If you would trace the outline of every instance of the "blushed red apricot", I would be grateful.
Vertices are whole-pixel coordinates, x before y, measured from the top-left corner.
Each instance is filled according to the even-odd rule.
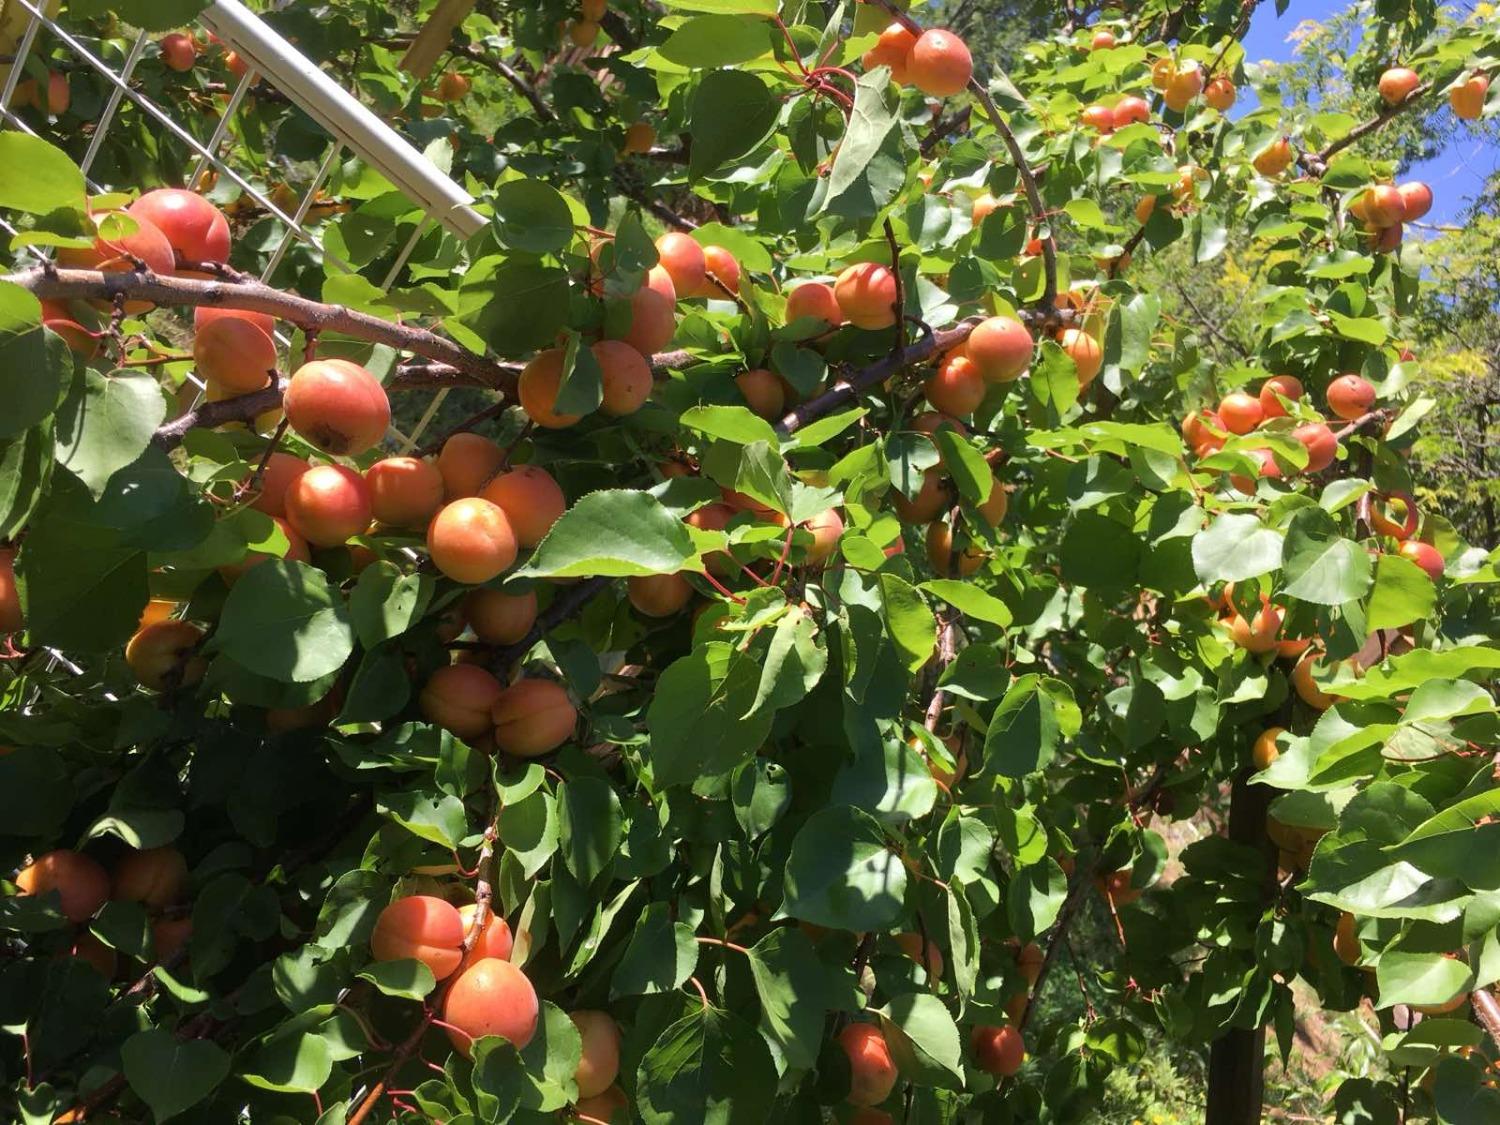
[[[204,635],[199,627],[187,621],[170,620],[146,626],[137,631],[126,646],[125,659],[141,686],[154,691],[166,691],[170,687],[193,687],[201,681],[206,671],[206,660],[195,652]]]
[[[630,297],[631,317],[629,328],[613,337],[633,348],[645,357],[661,351],[670,343],[676,332],[675,299],[648,285],[639,289]]]
[[[427,460],[405,456],[385,458],[364,471],[374,520],[392,527],[424,529],[435,513],[443,506],[445,494],[444,480],[438,469]]]
[[[928,525],[925,541],[929,561],[939,577],[947,577],[951,574],[952,556],[952,532],[947,522],[942,520],[935,520]],[[985,558],[983,551],[976,545],[971,543],[958,560],[958,575],[966,577],[973,574],[984,564]]]
[[[77,315],[67,302],[44,299],[40,301],[42,313],[42,322],[45,327],[61,337],[73,352],[86,358],[93,358],[99,353],[104,333],[89,330],[77,319]]]
[[[534,988],[522,971],[510,962],[496,958],[482,958],[465,968],[454,980],[444,997],[443,1020],[458,1031],[449,1030],[448,1034],[456,1049],[467,1057],[471,1055],[473,1041],[488,1035],[501,1036],[518,1048],[524,1048],[534,1035],[539,1014],[539,1002]]]
[[[1246,476],[1242,474],[1230,474],[1230,484],[1246,496],[1255,496],[1257,489],[1257,481],[1264,478],[1277,479],[1283,475],[1271,449],[1262,447],[1249,450],[1245,452],[1255,463],[1255,471],[1253,476]]]
[[[1098,341],[1092,336],[1080,329],[1068,328],[1061,333],[1058,342],[1064,351],[1074,363],[1081,388],[1090,384],[1102,368],[1103,362],[1102,349]]]
[[[1365,192],[1363,199],[1363,209],[1365,217],[1372,226],[1383,229],[1399,225],[1402,221],[1405,211],[1405,202],[1399,190],[1392,184],[1379,184]]]
[[[44,895],[52,891],[59,892],[61,913],[73,923],[81,923],[93,916],[104,904],[109,894],[109,879],[103,867],[89,856],[70,849],[59,849],[41,855],[17,874],[14,881],[21,895]]]
[[[766,419],[779,419],[785,410],[785,392],[779,378],[767,369],[758,368],[743,372],[735,377],[735,382],[750,409],[759,416]]]
[[[1093,128],[1102,134],[1110,134],[1114,129],[1114,114],[1112,108],[1101,104],[1095,104],[1085,108],[1080,115],[1080,119],[1084,125]]]
[[[492,725],[491,709],[502,693],[502,685],[485,669],[473,664],[454,664],[439,668],[429,677],[419,697],[420,710],[429,721],[461,738],[472,739],[487,733]]]
[[[286,495],[292,484],[312,467],[306,460],[286,452],[274,451],[266,464],[266,470],[261,479],[260,493],[251,503],[251,507],[273,517],[284,517],[286,513]]]
[[[1422,218],[1430,211],[1434,201],[1434,196],[1430,187],[1424,183],[1414,181],[1400,185],[1398,189],[1403,201],[1403,213],[1402,218],[1404,222],[1414,222]]]
[[[491,714],[495,727],[495,743],[499,749],[519,757],[533,758],[549,753],[570,738],[576,725],[577,711],[563,688],[553,681],[523,677],[505,689],[492,705]]]
[[[813,535],[813,544],[807,548],[806,559],[807,564],[822,563],[833,554],[845,530],[844,522],[837,510],[831,509],[808,519],[802,526]]]
[[[24,628],[24,619],[14,572],[14,552],[9,549],[0,549],[0,633],[18,632]]]
[[[935,373],[924,383],[923,392],[926,401],[936,410],[957,416],[970,414],[983,402],[987,389],[985,380],[976,364],[962,351],[948,353]]]
[[[998,1077],[1009,1077],[1019,1071],[1025,1060],[1025,1046],[1021,1033],[1011,1026],[977,1026],[971,1034],[970,1043],[978,1068]]]
[[[1117,43],[1116,38],[1112,32],[1107,29],[1100,29],[1093,34],[1090,45],[1091,50],[1105,50],[1112,49]]]
[[[327,359],[305,364],[294,373],[288,384],[283,404],[290,425],[304,440],[324,451],[340,455],[355,456],[372,448],[382,440],[390,424],[391,414],[388,396],[379,381],[362,366],[343,359]]]
[[[840,274],[834,285],[835,297],[845,320],[861,329],[876,330],[890,327],[895,324],[896,280],[894,274],[885,266],[872,262],[862,262],[849,267]]]
[[[509,960],[513,947],[513,935],[506,920],[492,909],[488,912],[483,930],[475,940],[471,949],[470,956],[476,959],[493,958]],[[463,924],[466,937],[474,922],[478,904],[468,904],[459,908],[459,914]]]
[[[741,267],[731,252],[721,246],[710,245],[703,247],[706,271],[702,291],[694,295],[712,299],[729,299],[731,294],[739,294],[741,290]],[[721,285],[714,282],[715,277]]]
[[[481,491],[481,497],[504,510],[520,546],[532,549],[539,544],[566,510],[567,502],[562,490],[550,473],[537,465],[522,465],[498,476]]]
[[[1434,582],[1441,579],[1445,572],[1445,563],[1442,555],[1431,544],[1414,540],[1407,540],[1400,545],[1399,551],[1400,555],[1423,569]]]
[[[175,848],[160,847],[129,852],[115,864],[110,897],[116,901],[139,902],[149,909],[158,910],[178,903],[187,889],[188,867],[185,857]]]
[[[1292,375],[1278,375],[1267,379],[1260,388],[1258,398],[1264,420],[1287,416],[1287,412],[1281,401],[1283,398],[1293,402],[1300,401],[1304,393],[1303,384]]]
[[[163,62],[169,68],[180,73],[193,69],[198,53],[197,41],[190,35],[176,32],[164,36],[158,43]]]
[[[851,1087],[848,1100],[852,1105],[865,1106],[878,1105],[889,1097],[896,1083],[897,1071],[888,1046],[878,1027],[867,1023],[853,1023],[846,1026],[839,1036],[839,1042],[849,1061]]]
[[[918,37],[899,22],[892,22],[879,36],[875,45],[862,56],[861,62],[865,71],[870,71],[883,64],[891,69],[891,80],[898,85],[905,85],[909,80],[908,69],[911,52]]]
[[[446,439],[438,458],[437,467],[444,483],[444,496],[449,501],[479,495],[483,487],[499,471],[504,460],[504,451],[490,439],[472,432],[460,432]]]
[[[154,919],[151,924],[152,945],[154,956],[157,962],[164,963],[173,959],[185,948],[192,935],[192,921],[190,915],[176,918],[163,917]]]
[[[1297,427],[1291,435],[1304,445],[1308,454],[1307,472],[1319,472],[1331,465],[1337,455],[1338,441],[1332,430],[1324,423],[1308,423]]]
[[[231,236],[227,220],[217,207],[196,193],[179,189],[157,189],[144,194],[127,208],[128,214],[151,221],[163,233],[178,257],[188,262],[228,262]]]
[[[600,1095],[613,1085],[619,1071],[620,1030],[614,1020],[604,1011],[581,1009],[568,1014],[579,1033],[582,1041],[582,1055],[575,1074],[579,1097],[588,1098]]]
[[[1282,615],[1277,608],[1268,604],[1262,607],[1249,622],[1236,612],[1229,622],[1231,638],[1237,646],[1253,654],[1263,654],[1276,649],[1282,623]]]
[[[518,643],[531,629],[537,617],[537,600],[535,592],[530,591],[519,595],[511,595],[495,589],[481,588],[470,591],[463,600],[463,612],[476,636],[483,644],[504,645]]]
[[[696,509],[684,517],[684,524],[707,531],[724,531],[738,511],[728,503],[715,502]],[[732,572],[737,568],[727,551],[715,551],[706,556],[709,570],[715,574],[722,576]]]
[[[1147,122],[1150,118],[1150,105],[1145,99],[1134,95],[1128,95],[1120,100],[1111,110],[1114,129],[1122,129],[1130,124]]]
[[[1020,321],[1008,316],[989,317],[975,327],[966,341],[965,352],[987,382],[1009,382],[1018,378],[1031,364],[1035,343],[1030,333]]]
[[[371,954],[376,961],[411,959],[420,961],[430,969],[435,979],[443,980],[459,968],[463,955],[461,947],[465,936],[465,926],[458,909],[444,899],[426,895],[414,895],[395,900],[385,907],[378,917],[370,939]]]
[[[707,283],[707,261],[703,247],[689,235],[679,232],[668,232],[657,239],[655,244],[661,268],[670,276],[677,296],[685,298],[700,295]]]
[[[1378,397],[1374,386],[1357,374],[1348,373],[1340,376],[1330,383],[1326,392],[1326,399],[1329,409],[1341,419],[1354,420],[1369,412]]]
[[[557,413],[554,409],[561,384],[566,354],[560,349],[553,348],[539,353],[523,370],[518,383],[518,392],[522,407],[529,418],[539,426],[556,429],[572,426],[581,419],[581,415]]]
[[[1413,70],[1406,67],[1392,67],[1383,72],[1378,83],[1379,93],[1388,106],[1395,106],[1406,100],[1421,84],[1421,77]]]
[[[514,563],[517,555],[517,539],[506,514],[499,506],[483,498],[471,497],[452,502],[441,509],[428,527],[427,547],[434,564],[446,576],[460,582],[477,585],[497,577]]]
[[[593,344],[590,349],[601,371],[602,397],[600,408],[606,414],[617,417],[627,416],[638,411],[649,397],[653,386],[650,366],[640,352],[626,343],[612,340],[603,340]]]
[[[1258,398],[1244,392],[1236,391],[1224,396],[1216,411],[1224,426],[1231,434],[1242,435],[1248,433],[1256,428],[1263,419],[1263,409]]]
[[[269,377],[273,377],[277,364],[277,351],[273,339],[257,325],[245,319],[222,317],[208,322],[196,332],[193,344],[193,355],[198,372],[207,381],[236,394],[249,394],[265,386]]]
[[[311,544],[326,547],[338,546],[367,530],[372,520],[371,496],[364,477],[356,471],[341,465],[326,464],[313,467],[296,478],[287,489],[285,496],[287,518],[295,530]]]
[[[788,324],[804,318],[820,320],[832,328],[843,323],[844,316],[832,286],[818,282],[803,282],[791,290],[788,296],[786,310],[786,320]]]
[[[909,498],[899,490],[892,490],[891,494],[893,506],[899,518],[908,523],[924,524],[936,519],[950,504],[950,498],[943,482],[942,474],[935,469],[924,470],[922,485],[916,497]]]
[[[961,37],[942,29],[927,29],[919,36],[908,59],[907,72],[910,83],[926,94],[936,97],[952,96],[963,91],[972,77],[973,65],[970,52]]]
[[[680,574],[634,576],[627,579],[627,595],[632,607],[647,617],[662,618],[675,615],[693,599],[694,591],[690,583]]]

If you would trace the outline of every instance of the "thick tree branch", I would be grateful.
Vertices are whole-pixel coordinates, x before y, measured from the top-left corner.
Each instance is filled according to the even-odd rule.
[[[190,430],[201,427],[210,428],[237,422],[247,422],[268,411],[276,409],[281,405],[284,389],[283,385],[270,385],[260,391],[214,402],[204,402],[158,428],[153,438],[154,443],[164,450],[170,451],[180,445]]]
[[[1470,995],[1471,1005],[1478,1020],[1497,1047],[1500,1047],[1500,1003],[1489,987],[1475,989]]]

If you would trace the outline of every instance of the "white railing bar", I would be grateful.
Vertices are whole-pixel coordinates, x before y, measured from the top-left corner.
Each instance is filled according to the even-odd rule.
[[[3,89],[0,93],[0,109],[8,107],[21,78],[26,60],[34,43],[39,27],[40,12],[28,5],[33,16],[29,22],[18,45]]]
[[[81,170],[87,175],[100,149],[124,95],[121,89],[117,87],[111,90],[109,98],[97,124],[95,132],[80,165]],[[120,75],[123,82],[128,83],[139,60],[143,54],[148,38],[145,32],[140,32],[137,37],[126,59]]]
[[[419,419],[410,436],[402,437],[400,449],[403,453],[414,448],[449,392],[449,388],[443,388],[433,395],[427,408]]]
[[[419,240],[434,221],[430,213],[419,223],[392,265],[380,287],[383,292],[388,292],[413,252]]]
[[[247,69],[240,79],[223,110],[213,133],[206,146],[207,152],[199,156],[197,163],[188,181],[189,190],[195,190],[204,172],[211,163],[218,164],[217,156],[232,119],[244,98],[258,76],[253,69]]]

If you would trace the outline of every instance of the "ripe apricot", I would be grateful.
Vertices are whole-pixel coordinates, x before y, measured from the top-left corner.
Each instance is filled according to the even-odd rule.
[[[516,536],[504,511],[491,501],[476,496],[453,501],[441,509],[428,527],[427,547],[433,562],[444,575],[457,581],[475,585],[485,583],[501,574],[514,563],[517,555]]]
[[[600,340],[590,347],[601,373],[602,397],[600,408],[606,414],[617,417],[627,416],[638,411],[650,395],[653,386],[650,366],[640,352],[626,343],[613,340]]]
[[[707,261],[703,247],[689,235],[681,232],[668,232],[657,239],[656,246],[660,265],[671,278],[676,294],[680,297],[690,297],[702,294],[707,283]]]
[[[226,584],[232,586],[248,569],[279,557],[309,564],[311,557],[308,543],[284,517],[271,517],[288,543],[285,553],[281,555],[258,551],[248,551],[241,562],[218,566],[218,572]]]
[[[454,664],[439,668],[429,677],[420,695],[419,706],[425,718],[462,739],[472,739],[487,733],[492,725],[491,709],[502,693],[502,685],[488,672],[474,664]]]
[[[69,951],[70,955],[90,965],[107,980],[113,980],[118,968],[118,956],[115,950],[88,931],[83,931],[74,941]],[[63,1118],[54,1119],[61,1122]]]
[[[284,517],[286,513],[286,495],[292,484],[311,468],[308,462],[291,454],[275,450],[266,463],[266,470],[261,479],[260,492],[251,503],[252,508],[274,517]]]
[[[1424,570],[1433,581],[1441,579],[1445,572],[1445,562],[1440,552],[1430,544],[1415,540],[1407,540],[1400,545],[1399,554]]]
[[[891,69],[891,81],[898,85],[905,85],[910,81],[908,71],[911,53],[917,41],[917,36],[899,22],[892,22],[880,35],[874,47],[864,53],[861,60],[864,70],[868,72],[883,64]]]
[[[1490,79],[1485,74],[1474,74],[1463,82],[1453,87],[1449,92],[1450,104],[1456,116],[1463,120],[1477,120],[1482,116],[1489,89]]]
[[[495,743],[499,749],[519,757],[534,758],[552,752],[572,736],[577,718],[577,711],[563,688],[553,681],[523,677],[504,690],[490,708],[495,728]]]
[[[186,947],[192,933],[192,921],[190,915],[176,918],[161,917],[154,919],[151,924],[152,948],[156,962],[163,963],[171,961]]]
[[[894,1125],[894,1120],[889,1113],[876,1107],[858,1107],[848,1118],[848,1125]]]
[[[1304,393],[1303,384],[1291,375],[1278,375],[1267,379],[1262,385],[1258,394],[1263,420],[1286,416],[1287,412],[1281,401],[1282,398],[1295,402],[1300,401]]]
[[[579,1098],[597,1097],[614,1084],[619,1070],[620,1029],[614,1020],[604,1011],[583,1009],[568,1013],[582,1039],[582,1055],[575,1074]]]
[[[140,902],[149,909],[158,910],[179,903],[186,889],[188,874],[187,859],[176,849],[168,846],[129,852],[116,863],[113,874],[111,898],[117,901]]]
[[[1254,654],[1262,654],[1272,651],[1276,648],[1282,622],[1281,612],[1275,607],[1267,604],[1257,611],[1251,620],[1247,621],[1242,615],[1235,613],[1229,623],[1231,638],[1237,646]]]
[[[559,414],[554,409],[561,384],[566,354],[559,348],[542,351],[525,366],[519,379],[518,390],[521,405],[528,417],[539,426],[556,429],[570,427],[580,420],[581,415]]]
[[[1111,107],[1101,104],[1087,106],[1081,113],[1081,120],[1084,125],[1092,128],[1103,134],[1108,134],[1114,131],[1114,114]]]
[[[1166,105],[1175,112],[1182,113],[1203,90],[1204,80],[1202,69],[1196,62],[1188,61],[1177,68],[1168,80],[1163,92],[1163,99]]]
[[[836,510],[830,509],[807,520],[802,526],[813,535],[813,544],[807,549],[806,560],[808,564],[822,563],[833,554],[845,529],[844,521]]]
[[[249,394],[267,385],[268,377],[274,377],[277,363],[276,346],[271,337],[255,324],[245,319],[223,317],[207,321],[196,333],[193,344],[193,354],[198,372],[207,381],[235,394]]]
[[[580,13],[584,19],[601,23],[607,10],[607,0],[581,0],[580,7]]]
[[[169,620],[147,626],[137,631],[126,645],[125,660],[140,684],[149,690],[161,692],[177,687],[193,687],[201,681],[206,670],[206,660],[195,652],[203,637],[203,631],[193,623],[177,620]]]
[[[785,320],[789,324],[804,318],[820,320],[827,326],[833,327],[843,323],[844,316],[833,288],[827,284],[816,282],[803,282],[792,289],[788,295]]]
[[[1324,423],[1308,423],[1297,427],[1291,435],[1304,445],[1308,454],[1307,472],[1319,472],[1331,465],[1337,455],[1338,441],[1332,430]]]
[[[445,493],[443,477],[434,464],[420,458],[404,456],[386,458],[373,464],[365,473],[373,518],[379,522],[392,527],[424,529],[435,513],[443,506]]]
[[[907,957],[924,968],[931,981],[935,982],[941,978],[945,962],[939,947],[931,940],[924,941],[919,933],[903,933],[895,936],[895,943]]]
[[[453,981],[444,998],[443,1020],[457,1030],[449,1030],[449,1036],[456,1049],[467,1057],[471,1054],[473,1041],[488,1035],[501,1036],[518,1048],[524,1048],[534,1035],[539,1014],[539,1002],[534,988],[522,971],[510,962],[496,958],[483,958],[467,966]]]
[[[849,1060],[851,1089],[847,1100],[853,1105],[864,1106],[878,1105],[889,1097],[896,1083],[897,1071],[888,1046],[878,1027],[868,1023],[850,1023],[839,1034],[839,1042]]]
[[[1255,739],[1252,749],[1252,760],[1257,770],[1267,770],[1280,754],[1277,744],[1277,739],[1286,733],[1285,729],[1280,727],[1270,727],[1264,731]]]
[[[741,292],[741,267],[732,253],[723,247],[709,244],[703,248],[706,272],[704,285],[700,293],[687,295],[723,300]]]
[[[1332,946],[1336,956],[1345,964],[1351,966],[1357,965],[1362,958],[1362,950],[1356,930],[1356,918],[1348,912],[1342,912],[1336,924]]]
[[[935,520],[928,525],[925,542],[928,558],[933,568],[940,577],[947,577],[951,574],[952,551],[952,533],[947,521]],[[984,564],[985,558],[983,551],[976,544],[971,544],[959,559],[958,574],[965,577],[973,574]]]
[[[459,101],[468,95],[472,86],[472,82],[467,76],[451,70],[444,73],[437,84],[436,93],[437,99],[442,102],[450,103]]]
[[[895,324],[896,280],[894,274],[884,266],[873,262],[862,262],[848,267],[838,277],[834,286],[835,297],[845,320],[859,328],[873,330],[888,328]]]
[[[14,572],[14,551],[7,549],[0,549],[0,633],[18,632],[24,628],[24,619]]]
[[[296,531],[311,544],[326,547],[338,546],[367,530],[372,519],[371,496],[364,477],[352,469],[339,465],[316,465],[296,478],[287,489],[285,499],[288,520]]]
[[[1402,222],[1414,222],[1426,216],[1433,206],[1434,196],[1430,187],[1423,182],[1413,181],[1397,186],[1403,202]]]
[[[17,874],[14,881],[20,893],[26,895],[44,895],[52,891],[59,892],[61,913],[73,923],[84,922],[95,914],[109,897],[109,879],[102,866],[87,855],[68,849],[59,849],[41,855]]]
[[[443,480],[445,497],[448,501],[479,495],[482,488],[499,471],[504,460],[504,451],[490,439],[472,432],[459,432],[446,439],[438,457],[437,468]]]
[[[908,58],[907,73],[910,83],[929,96],[946,97],[960,93],[966,88],[972,76],[973,66],[971,53],[961,37],[942,29],[927,29],[918,37]]]
[[[1210,80],[1204,90],[1205,101],[1213,108],[1222,113],[1227,113],[1233,106],[1237,99],[1237,89],[1235,83],[1226,76],[1219,76]]]
[[[1092,881],[1098,892],[1117,908],[1128,905],[1139,899],[1142,891],[1133,885],[1133,872],[1127,868],[1105,874],[1095,875]]]
[[[1316,651],[1309,651],[1294,665],[1291,675],[1291,682],[1298,696],[1310,706],[1318,710],[1326,710],[1331,707],[1338,701],[1338,697],[1324,692],[1318,685],[1313,676],[1321,660],[1321,654]]]
[[[1010,1025],[1002,1026],[978,1026],[971,1032],[970,1043],[977,1067],[997,1077],[1009,1077],[1019,1071],[1025,1060],[1025,1046],[1022,1034]]]
[[[656,130],[649,122],[637,121],[627,127],[625,137],[621,151],[626,155],[648,153],[655,145],[657,138]]]
[[[1362,207],[1365,218],[1371,226],[1381,229],[1397,226],[1402,222],[1405,213],[1406,205],[1399,189],[1394,184],[1378,184],[1364,193]]]
[[[267,732],[277,734],[328,726],[338,716],[343,704],[343,692],[338,684],[320,699],[306,705],[281,708],[270,708],[265,711],[264,720]]]
[[[1235,391],[1225,396],[1221,401],[1216,411],[1224,427],[1231,433],[1238,435],[1246,434],[1255,429],[1263,419],[1263,408],[1258,398],[1244,392]]]
[[[1127,95],[1118,102],[1111,111],[1113,127],[1118,130],[1124,128],[1130,124],[1148,122],[1150,118],[1150,105],[1145,99],[1134,95]]]
[[[575,47],[586,48],[591,47],[596,43],[600,30],[600,24],[594,21],[580,19],[572,22],[568,30],[569,38]]]
[[[1060,334],[1058,342],[1068,356],[1073,360],[1081,387],[1085,387],[1092,382],[1102,368],[1103,362],[1102,349],[1098,341],[1092,336],[1080,329],[1074,328],[1067,328]]]
[[[935,469],[924,470],[922,485],[916,497],[910,499],[899,490],[892,490],[891,494],[893,506],[897,514],[905,523],[925,524],[935,519],[950,506],[950,498],[942,474]]]
[[[1393,67],[1386,70],[1379,79],[1378,88],[1380,95],[1387,105],[1394,106],[1404,102],[1421,84],[1421,77],[1413,70],[1406,67]]]
[[[488,958],[509,959],[513,948],[513,935],[506,920],[492,909],[488,912],[483,930],[471,945],[470,956],[476,959]],[[460,907],[458,911],[463,924],[465,937],[473,926],[478,904],[471,903]]]
[[[982,403],[987,391],[987,384],[977,365],[962,351],[955,350],[946,356],[936,371],[924,384],[923,393],[926,401],[938,411],[957,416],[970,414]]]
[[[604,1122],[608,1125],[621,1125],[629,1119],[629,1100],[619,1086],[612,1086],[601,1094],[590,1098],[580,1098],[574,1105],[575,1120],[581,1121],[585,1118],[595,1122]]]
[[[1377,398],[1375,387],[1359,375],[1348,373],[1338,377],[1329,384],[1326,393],[1327,405],[1334,414],[1345,420],[1354,420],[1369,412]]]
[[[634,576],[627,579],[627,595],[632,607],[647,617],[662,618],[675,615],[693,599],[694,589],[681,574],[657,575]]]
[[[95,357],[100,349],[103,333],[91,331],[76,319],[76,314],[68,302],[41,300],[42,322],[44,326],[62,338],[71,350],[87,359]]]
[[[193,69],[198,53],[197,41],[190,35],[178,32],[169,34],[163,37],[158,44],[162,60],[168,68],[181,73]]]
[[[189,262],[228,262],[231,234],[227,219],[212,203],[194,192],[178,189],[158,189],[143,194],[126,209],[131,215],[151,222],[161,231],[179,259]]]
[[[768,419],[779,419],[785,411],[785,392],[779,378],[767,369],[758,368],[746,371],[736,376],[735,382],[750,409],[760,417]]]
[[[1093,34],[1090,44],[1091,50],[1108,50],[1116,46],[1117,40],[1113,33],[1107,29],[1100,29]]]
[[[1035,343],[1029,331],[1020,321],[1008,316],[989,317],[975,327],[966,341],[965,352],[987,382],[1009,382],[1018,378],[1031,364]]]
[[[340,358],[306,363],[294,373],[286,390],[283,406],[291,427],[305,440],[320,449],[333,454],[355,456],[372,448],[382,440],[390,424],[390,404],[385,389],[373,375],[360,365]]]
[[[533,465],[523,465],[497,476],[485,486],[481,493],[482,498],[500,507],[504,512],[521,547],[535,548],[567,509],[566,497],[554,478],[543,468]]]
[[[58,264],[66,268],[97,270],[104,272],[130,272],[136,269],[136,261],[143,262],[148,270],[155,274],[170,276],[175,272],[176,264],[171,245],[163,233],[150,221],[138,216],[121,219],[118,212],[90,213],[90,219],[98,232],[93,245],[85,249],[60,248],[56,256]],[[154,307],[150,301],[128,299],[123,306],[127,313],[138,315]],[[135,229],[126,233],[119,233],[124,225],[133,225]]]
[[[676,333],[675,294],[668,296],[658,288],[646,285],[630,296],[631,318],[628,329],[613,337],[645,356],[650,356],[666,348]],[[669,277],[662,272],[668,286],[672,284]]]
[[[1291,144],[1285,137],[1279,137],[1272,140],[1253,157],[1252,164],[1257,172],[1266,178],[1276,178],[1292,164],[1295,157]]]
[[[978,506],[979,513],[991,527],[997,527],[1003,522],[1008,510],[1008,493],[1001,480],[995,479],[992,483],[992,487],[987,499]]]
[[[1034,988],[1040,979],[1045,960],[1045,953],[1036,942],[1028,942],[1016,949],[1015,956],[1017,968],[1028,984],[1028,988]]]
[[[1166,56],[1158,59],[1153,62],[1151,69],[1153,88],[1164,92],[1171,78],[1177,71],[1177,64],[1175,59],[1170,56]]]
[[[426,895],[414,895],[394,900],[381,911],[370,937],[371,954],[376,961],[415,959],[427,965],[436,980],[442,980],[456,971],[461,963],[465,926],[457,908],[443,899]]]
[[[537,614],[537,599],[534,591],[512,596],[496,589],[482,588],[470,591],[463,600],[463,612],[476,636],[483,644],[506,645],[517,643],[528,634],[535,622]]]

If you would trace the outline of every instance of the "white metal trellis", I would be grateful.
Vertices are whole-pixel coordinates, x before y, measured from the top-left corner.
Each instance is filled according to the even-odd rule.
[[[131,80],[151,38],[138,33],[117,69],[41,8],[41,0],[13,0],[30,15],[0,95],[0,119],[4,126],[34,132],[10,106],[27,60],[44,31],[79,63],[98,73],[111,88],[80,166],[88,178],[110,128],[127,101],[185,145],[197,158],[188,186],[198,186],[209,169],[229,179],[284,229],[260,276],[265,282],[297,241],[313,248],[332,267],[354,273],[353,268],[326,249],[306,221],[318,194],[346,149],[373,168],[425,213],[379,283],[383,292],[395,283],[421,238],[436,224],[461,237],[471,237],[485,225],[471,195],[237,0],[217,0],[199,16],[199,23],[248,64],[206,141],[201,141],[167,111],[150,100]],[[224,144],[247,93],[258,80],[273,86],[330,135],[329,147],[291,215],[234,166],[234,150]],[[409,435],[392,427],[391,435],[404,450],[415,447],[445,392],[440,392]],[[103,190],[89,178],[90,191]],[[203,383],[192,375],[201,396]],[[0,225],[14,234],[14,228],[0,220]]]

